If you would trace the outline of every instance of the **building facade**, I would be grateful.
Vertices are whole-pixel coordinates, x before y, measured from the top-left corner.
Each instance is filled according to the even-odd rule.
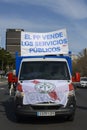
[[[20,51],[21,36],[21,31],[25,31],[22,29],[7,29],[6,32],[6,49],[9,53],[10,51],[10,53],[14,58],[15,56],[15,52],[18,52],[20,56],[21,49]]]

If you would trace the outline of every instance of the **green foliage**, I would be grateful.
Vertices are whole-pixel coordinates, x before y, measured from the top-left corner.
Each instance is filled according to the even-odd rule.
[[[15,60],[11,55],[11,54],[4,49],[2,48],[0,48],[0,70],[3,70],[8,71],[12,69],[14,69],[15,61]]]

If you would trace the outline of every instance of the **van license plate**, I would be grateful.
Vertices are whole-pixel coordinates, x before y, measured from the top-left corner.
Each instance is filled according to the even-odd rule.
[[[55,112],[37,112],[37,116],[55,116]]]

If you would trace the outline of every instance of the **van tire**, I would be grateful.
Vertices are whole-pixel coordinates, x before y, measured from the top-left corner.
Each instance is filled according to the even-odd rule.
[[[21,115],[16,114],[15,117],[16,115],[16,122],[21,123],[23,118]]]
[[[74,119],[74,114],[67,117],[68,122],[69,121],[73,121]]]

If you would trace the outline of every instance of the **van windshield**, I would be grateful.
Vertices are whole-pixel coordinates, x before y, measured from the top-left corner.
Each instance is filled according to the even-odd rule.
[[[66,62],[54,61],[33,61],[31,62],[23,62],[21,68],[19,79],[20,80],[25,80],[40,79],[55,80],[70,80],[70,76],[69,71],[67,65],[67,63]]]
[[[83,77],[82,79],[81,77],[81,81],[87,81],[87,77]]]

